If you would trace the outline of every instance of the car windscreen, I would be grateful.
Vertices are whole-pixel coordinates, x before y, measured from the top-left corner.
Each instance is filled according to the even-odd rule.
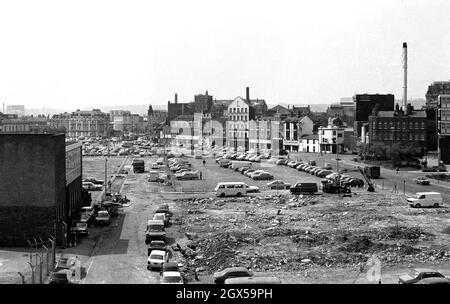
[[[165,282],[172,283],[176,283],[181,282],[181,277],[175,276],[170,276],[168,277],[164,277],[163,280]]]
[[[164,226],[158,225],[149,225],[148,228],[148,230],[159,231],[164,231]]]
[[[150,259],[161,260],[163,260],[163,256],[158,254],[151,254],[150,257]]]
[[[53,273],[52,276],[52,278],[59,279],[67,279],[67,274],[65,273]]]

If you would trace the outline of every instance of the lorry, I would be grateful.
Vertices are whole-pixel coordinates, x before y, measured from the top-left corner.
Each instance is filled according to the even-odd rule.
[[[379,178],[380,176],[380,167],[378,166],[365,166],[364,169],[364,173],[370,178]]]
[[[134,173],[141,173],[145,172],[145,165],[143,160],[134,160],[132,164],[133,165],[133,169]]]
[[[338,176],[334,178],[336,179],[328,179],[322,180],[322,191],[325,193],[347,193],[345,194],[351,193],[350,187],[349,187],[341,182]]]

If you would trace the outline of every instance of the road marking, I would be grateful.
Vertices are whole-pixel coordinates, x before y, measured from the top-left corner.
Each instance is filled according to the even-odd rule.
[[[85,278],[82,280],[82,284],[84,284],[85,280],[87,277],[90,269],[93,263],[94,259],[94,256],[93,258],[92,256],[91,261],[87,269],[85,274]]]

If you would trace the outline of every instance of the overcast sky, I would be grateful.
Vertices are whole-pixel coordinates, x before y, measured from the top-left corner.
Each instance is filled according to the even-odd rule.
[[[24,104],[27,108],[46,107],[73,109],[91,106],[134,104],[166,104],[177,91],[180,102],[193,100],[193,95],[207,91],[218,99],[231,99],[237,96],[245,96],[245,87],[250,86],[251,98],[264,98],[269,104],[284,103],[310,104],[338,102],[340,97],[351,96],[356,93],[392,93],[401,100],[402,90],[402,42],[408,42],[409,98],[423,98],[430,83],[437,80],[450,80],[450,0],[406,1],[394,0],[378,1],[234,1],[193,0],[187,1],[82,1],[41,1],[0,0],[0,101],[9,104]]]

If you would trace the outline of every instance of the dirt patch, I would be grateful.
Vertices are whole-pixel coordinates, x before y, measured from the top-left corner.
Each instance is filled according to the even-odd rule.
[[[382,194],[361,194],[356,197],[337,199],[337,196],[301,196],[281,195],[235,198],[178,199],[176,203],[180,210],[180,232],[186,235],[189,241],[182,250],[187,268],[187,277],[192,279],[196,269],[209,274],[227,267],[244,266],[254,271],[291,273],[306,270],[312,267],[356,267],[367,262],[368,258],[375,255],[385,264],[417,263],[442,260],[446,261],[450,260],[450,252],[435,242],[438,231],[435,227],[442,224],[437,220],[433,222],[424,221],[422,217],[409,213],[410,209],[398,203],[400,197],[396,195]],[[441,216],[436,211],[433,216]],[[444,213],[441,221],[445,220]]]

